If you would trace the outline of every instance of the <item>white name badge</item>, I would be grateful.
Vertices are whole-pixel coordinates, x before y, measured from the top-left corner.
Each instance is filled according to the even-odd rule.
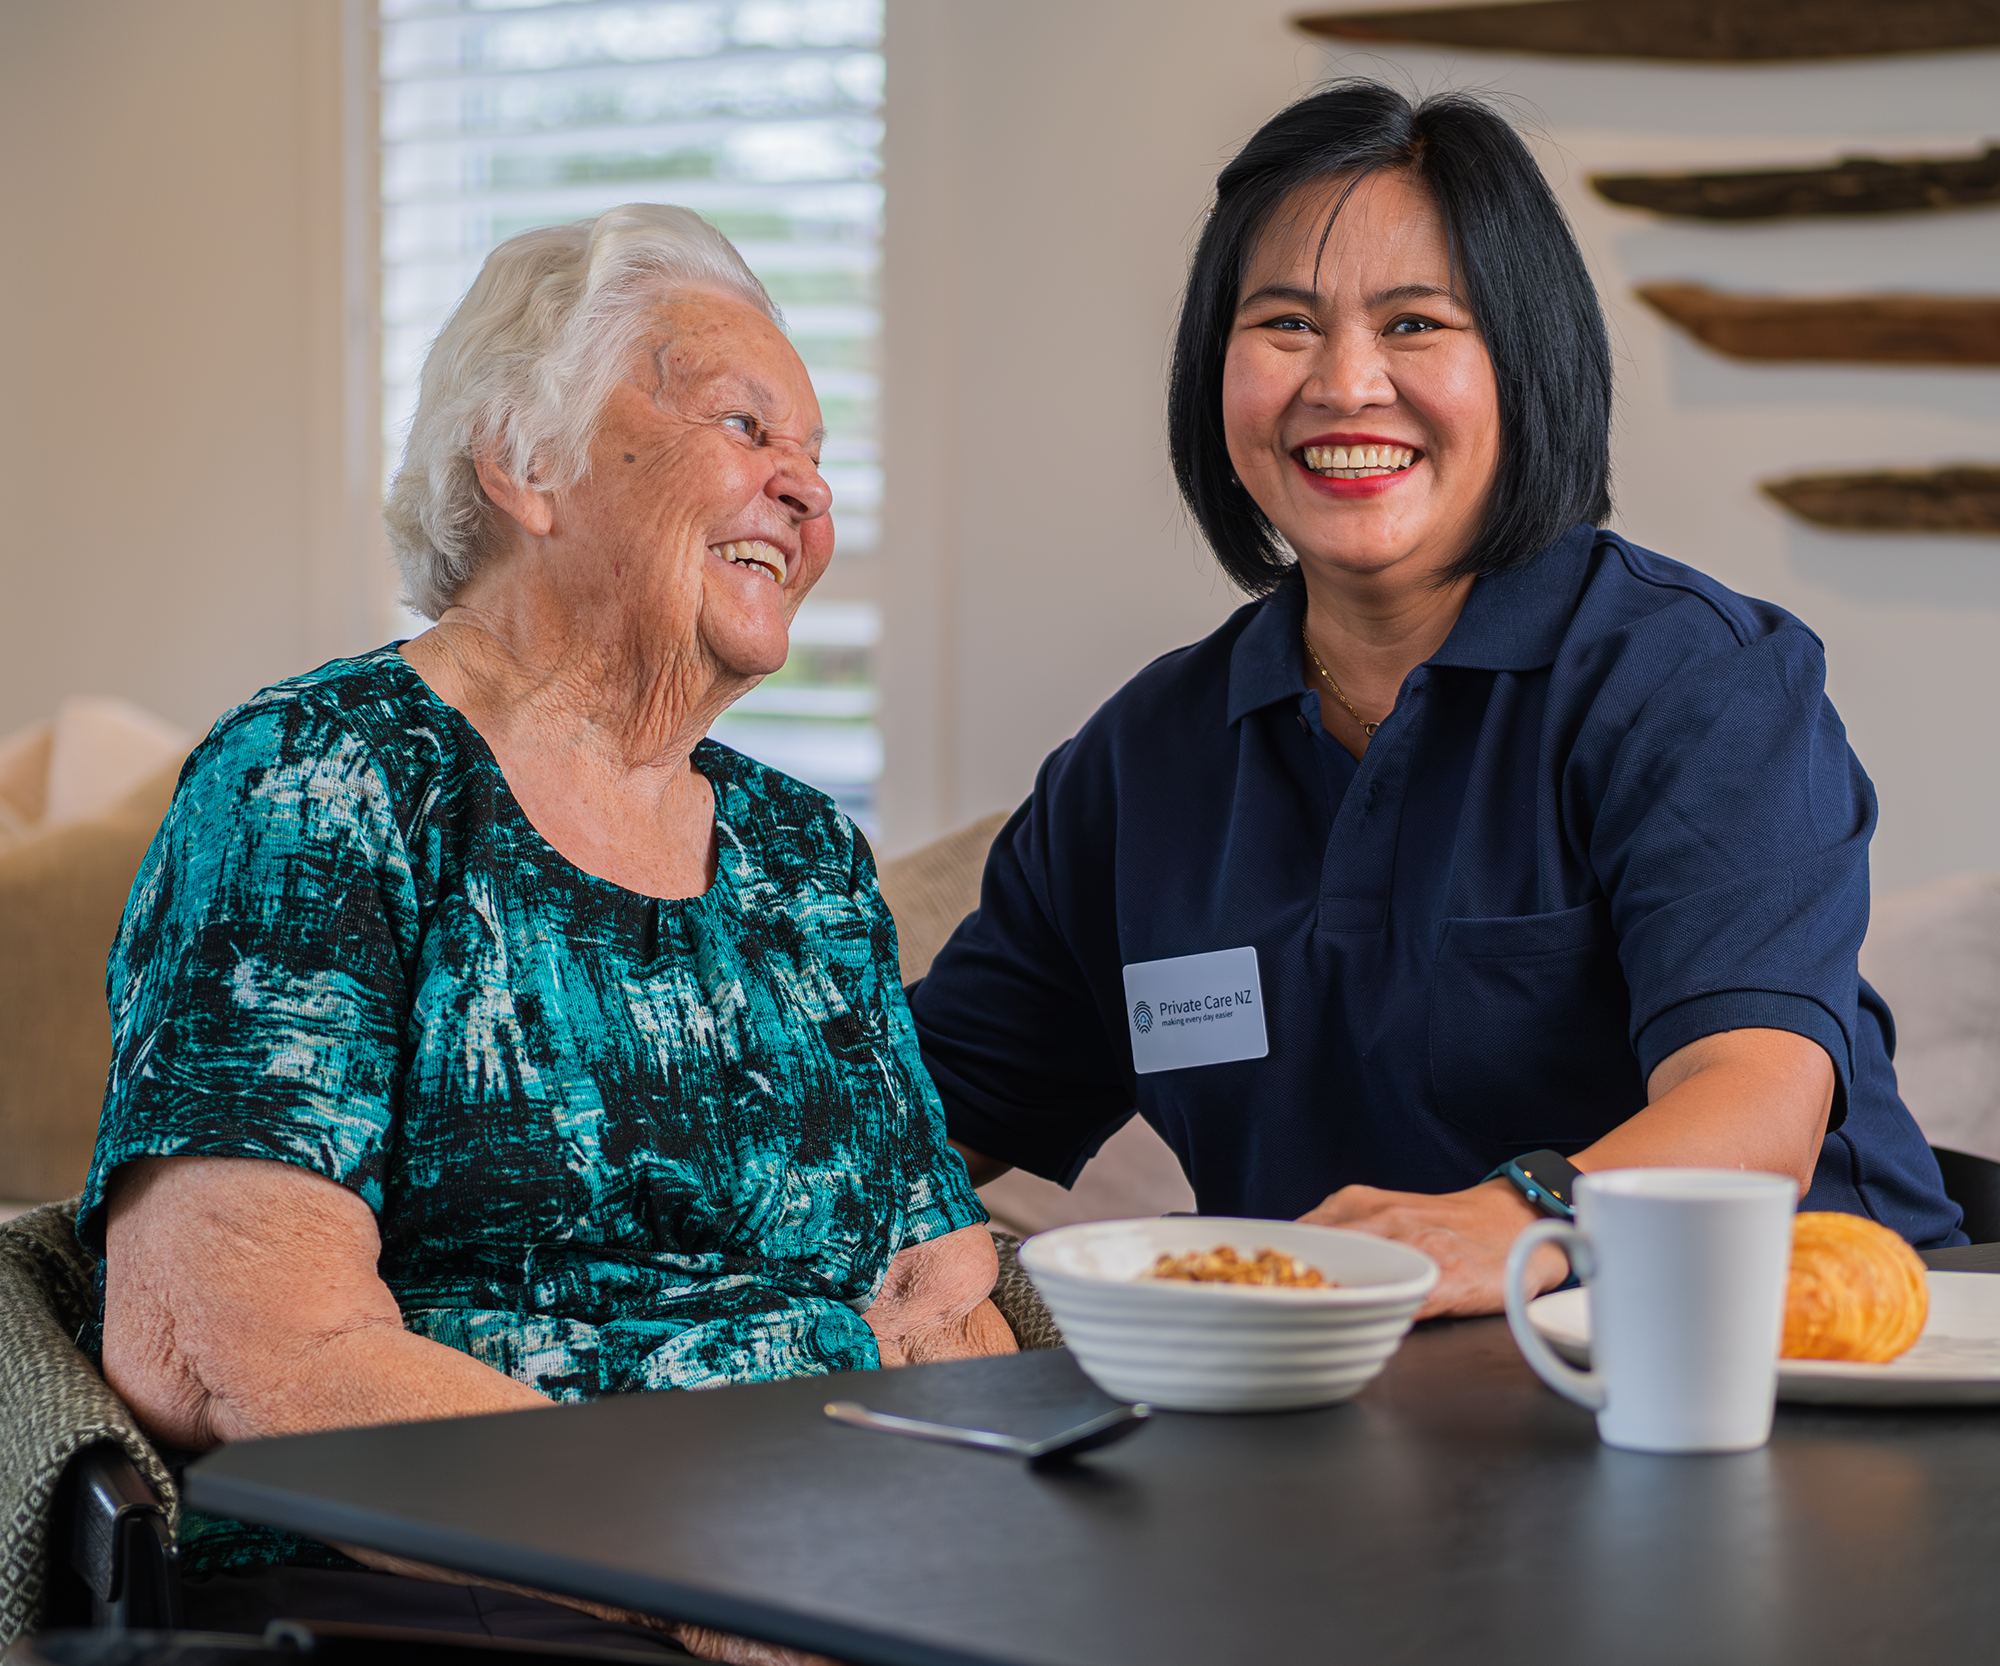
[[[1268,1049],[1256,949],[1247,947],[1126,965],[1123,970],[1127,1022],[1136,1072],[1141,1074],[1264,1057]]]

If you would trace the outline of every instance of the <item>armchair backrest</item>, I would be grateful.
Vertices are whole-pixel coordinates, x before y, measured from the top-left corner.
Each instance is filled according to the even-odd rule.
[[[167,1467],[133,1416],[75,1341],[89,1315],[94,1263],[75,1238],[76,1201],[43,1206],[0,1226],[0,1647],[41,1624],[54,1583],[57,1495],[74,1459],[92,1447],[106,1446],[121,1452],[165,1512],[168,1532],[178,1525],[179,1495]]]

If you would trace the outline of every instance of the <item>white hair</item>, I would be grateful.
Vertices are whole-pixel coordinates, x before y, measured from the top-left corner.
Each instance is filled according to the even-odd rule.
[[[481,455],[538,490],[557,490],[582,479],[601,413],[645,337],[651,309],[668,294],[691,287],[716,287],[743,297],[775,322],[783,321],[763,286],[720,232],[686,208],[641,203],[619,206],[592,219],[522,232],[496,248],[428,351],[407,448],[384,507],[390,539],[405,580],[407,605],[429,618],[439,617],[490,552],[496,511],[478,482],[473,459]]]

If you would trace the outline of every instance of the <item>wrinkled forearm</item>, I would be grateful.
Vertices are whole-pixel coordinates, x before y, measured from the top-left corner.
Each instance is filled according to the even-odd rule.
[[[1013,1335],[989,1298],[999,1273],[997,1253],[990,1234],[983,1226],[972,1226],[902,1250],[892,1262],[880,1295],[864,1316],[875,1336],[884,1366],[1016,1351]]]
[[[918,1364],[1018,1352],[1018,1344],[1008,1323],[990,1299],[979,1302],[971,1311],[956,1319],[923,1328],[904,1336],[900,1341],[901,1361],[883,1360],[884,1366],[895,1364]]]
[[[377,1272],[380,1244],[372,1212],[353,1192],[276,1161],[172,1157],[130,1163],[115,1175],[108,1210],[103,1363],[106,1378],[157,1437],[199,1451],[223,1441],[348,1426],[421,1420],[546,1405],[543,1397],[469,1356],[405,1331],[396,1302]]]
[[[318,1338],[284,1338],[280,1347],[252,1349],[233,1357],[212,1346],[190,1357],[164,1360],[165,1370],[126,1385],[114,1371],[107,1345],[107,1376],[148,1426],[174,1444],[199,1449],[227,1441],[338,1428],[436,1419],[549,1406],[547,1398],[461,1352],[387,1324],[371,1324]]]

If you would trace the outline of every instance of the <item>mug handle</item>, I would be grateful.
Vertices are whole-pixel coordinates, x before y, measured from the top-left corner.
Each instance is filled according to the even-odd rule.
[[[1528,1225],[1515,1239],[1509,1251],[1504,1274],[1505,1309],[1512,1334],[1529,1365],[1548,1386],[1579,1405],[1594,1411],[1603,1409],[1607,1399],[1601,1370],[1579,1371],[1558,1357],[1528,1319],[1525,1283],[1531,1254],[1543,1243],[1553,1243],[1563,1251],[1577,1275],[1588,1282],[1596,1271],[1590,1239],[1568,1223],[1546,1218]]]

